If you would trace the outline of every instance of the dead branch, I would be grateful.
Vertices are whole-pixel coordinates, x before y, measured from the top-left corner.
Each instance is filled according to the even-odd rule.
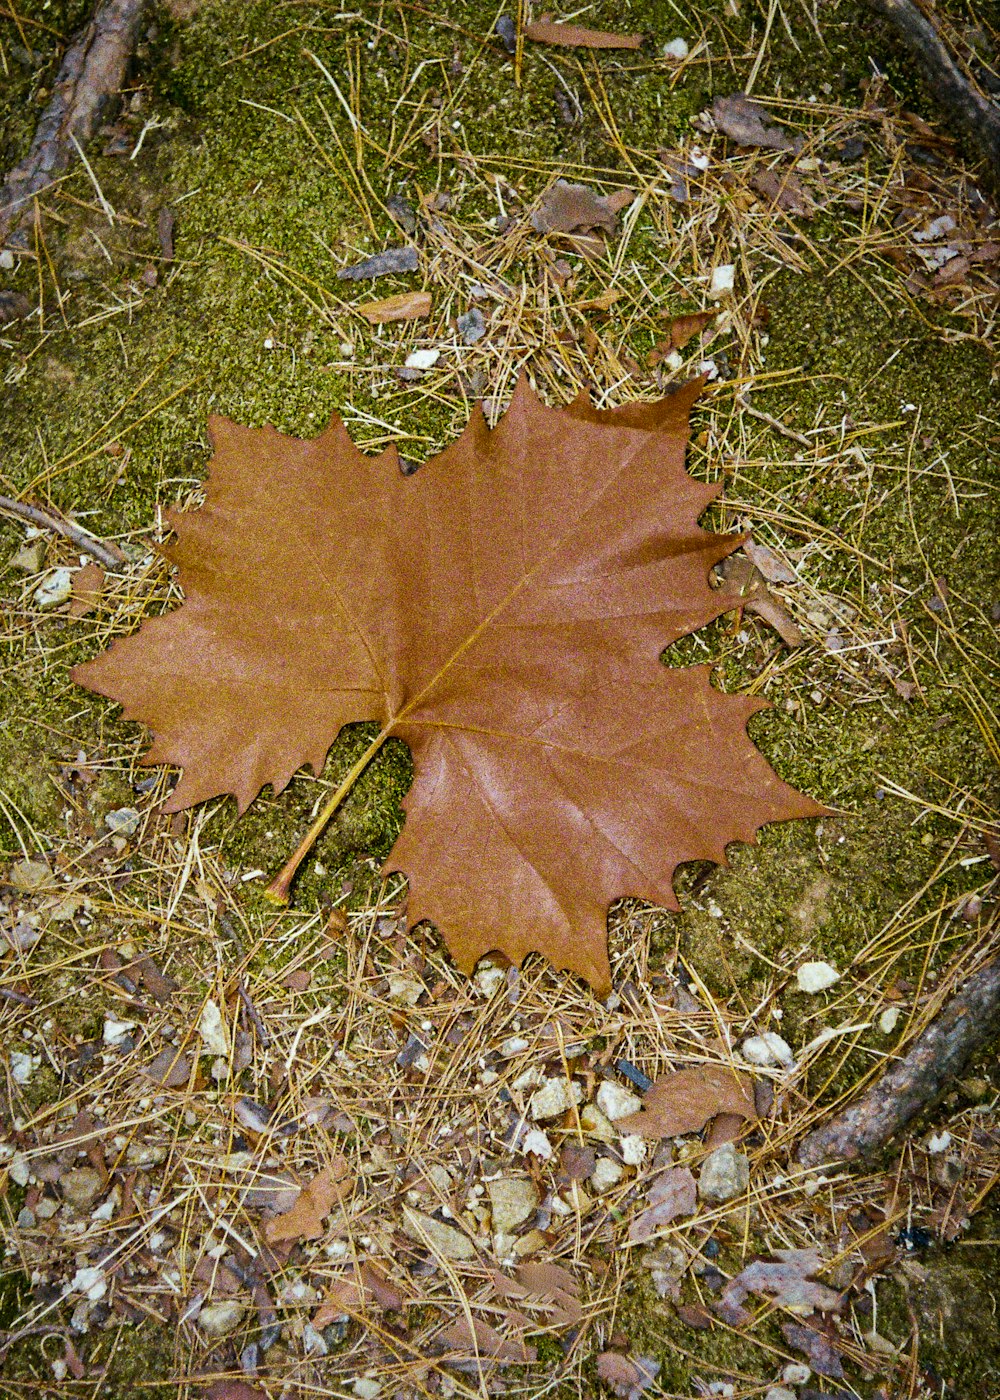
[[[30,210],[33,198],[68,168],[74,156],[74,142],[80,146],[93,136],[112,98],[119,92],[137,42],[145,0],[102,0],[90,21],[77,35],[63,57],[51,99],[40,120],[27,156],[10,172],[0,192],[0,242],[6,239]]]
[[[49,512],[5,496],[0,495],[0,513],[16,516],[40,527],[58,533],[95,559],[110,571],[116,571],[126,560],[126,556],[117,546],[101,542],[78,526]]]
[[[854,1159],[878,1151],[912,1119],[938,1099],[975,1053],[1000,1034],[1000,957],[972,974],[915,1042],[906,1055],[882,1076],[857,1102],[805,1137],[797,1152],[798,1161],[807,1166]]]
[[[937,100],[986,161],[994,184],[1000,184],[1000,109],[963,74],[933,23],[912,0],[868,0],[869,6],[892,25],[897,35],[921,69],[927,83]]]

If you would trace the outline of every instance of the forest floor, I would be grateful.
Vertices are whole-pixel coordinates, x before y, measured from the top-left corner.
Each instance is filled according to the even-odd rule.
[[[997,625],[995,324],[1000,230],[973,172],[862,5],[703,0],[695,12],[656,0],[585,5],[574,22],[645,36],[636,51],[503,44],[487,3],[166,3],[152,8],[121,111],[40,203],[29,241],[0,265],[0,493],[56,510],[123,553],[100,580],[69,539],[0,517],[0,978],[1,1394],[13,1396],[272,1396],[659,1395],[965,1397],[999,1393],[1000,1077],[994,1057],[973,1064],[931,1114],[867,1166],[799,1167],[795,1143],[913,1041],[958,984],[996,952]],[[670,648],[667,664],[712,660],[718,687],[768,698],[751,734],[780,774],[837,815],[768,827],[726,867],[686,865],[677,878],[680,914],[622,902],[609,915],[614,994],[606,1001],[534,956],[518,971],[487,958],[470,979],[458,972],[433,928],[407,929],[403,876],[382,874],[412,770],[405,746],[390,743],[357,784],[301,872],[290,909],[276,913],[261,890],[371,735],[356,725],[336,739],[323,772],[264,793],[241,819],[226,799],[168,818],[159,809],[175,775],[139,766],[149,738],[68,672],[181,597],[160,554],[165,507],[199,501],[210,413],[311,437],[338,411],[358,443],[421,462],[457,435],[477,397],[495,421],[522,370],[553,405],[587,388],[601,407],[654,398],[698,371],[712,380],[695,411],[689,471],[725,485],[705,524],[751,530],[770,595],[802,635],[794,647],[747,609]],[[635,1087],[673,1070],[735,1067],[753,1076],[754,1108],[735,1145],[750,1171],[725,1200],[686,1196],[732,1122],[654,1143],[613,1127]],[[22,157],[84,2],[0,3],[0,168]],[[539,232],[530,216],[558,177],[614,197],[614,229]],[[742,147],[711,118],[713,99],[751,89],[782,134]],[[366,283],[337,280],[341,266],[412,241],[419,268]],[[358,304],[418,289],[432,294],[427,317],[373,327]],[[731,1281],[761,1258],[780,1270],[736,1312]],[[839,974],[826,991],[801,991],[795,973],[814,960]],[[711,312],[682,347],[669,343],[678,316]],[[543,1117],[536,1094],[552,1080],[565,1109]],[[669,1185],[685,1204],[650,1217]]]

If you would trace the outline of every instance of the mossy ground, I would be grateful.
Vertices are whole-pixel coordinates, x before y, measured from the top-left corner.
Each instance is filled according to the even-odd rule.
[[[406,83],[459,126],[464,149],[494,160],[527,203],[549,180],[547,162],[634,178],[596,114],[601,78],[627,148],[670,147],[712,96],[741,86],[764,39],[757,8],[703,3],[690,25],[651,2],[589,8],[585,22],[669,37],[706,32],[715,56],[676,85],[656,49],[584,63],[575,82],[582,117],[571,126],[560,119],[556,78],[541,49],[526,53],[520,87],[500,51],[479,52],[496,12],[476,2],[407,10],[404,29],[382,30],[383,6],[359,6],[360,18],[326,7],[205,3],[183,18],[156,6],[136,65],[134,134],[155,117],[135,160],[90,152],[95,176],[119,219],[109,228],[79,171],[43,226],[57,282],[74,293],[65,329],[45,261],[40,265],[44,316],[2,332],[8,371],[0,433],[0,470],[12,494],[29,485],[101,536],[148,530],[158,510],[197,489],[208,458],[208,413],[309,436],[337,409],[372,440],[389,420],[415,459],[448,440],[464,414],[463,398],[380,390],[365,364],[402,361],[411,331],[376,338],[346,306],[334,269],[390,239],[392,223],[355,185],[323,135],[323,104],[347,143],[352,139],[312,53],[348,84],[345,53],[364,75],[363,118],[381,143],[406,121],[393,110]],[[808,468],[783,439],[756,434],[751,458],[728,469],[727,489],[751,520],[791,501],[799,524],[784,542],[827,541],[807,562],[813,591],[904,622],[885,658],[915,667],[921,692],[905,700],[881,677],[863,693],[820,646],[787,660],[762,622],[723,620],[667,660],[715,659],[724,689],[759,685],[775,708],[754,722],[754,737],[784,778],[838,810],[820,829],[796,825],[764,830],[758,846],[733,852],[729,870],[681,872],[684,913],[660,924],[649,957],[654,967],[677,949],[713,994],[753,1007],[773,984],[773,965],[791,969],[804,952],[846,969],[934,870],[956,837],[956,820],[915,806],[882,786],[884,777],[948,811],[968,792],[985,798],[991,763],[969,709],[969,681],[993,640],[990,607],[998,599],[996,533],[981,483],[995,482],[996,412],[988,350],[937,312],[904,299],[875,297],[854,268],[827,275],[849,237],[837,210],[812,226],[817,257],[806,272],[780,271],[767,282],[769,388],[752,401],[799,433],[844,417],[871,426],[858,475]],[[14,646],[0,706],[2,792],[43,847],[56,839],[65,805],[55,775],[81,748],[114,767],[85,797],[92,820],[133,798],[140,736],[108,706],[71,685],[68,666],[95,653],[100,623],[50,617],[24,631],[21,583],[9,569],[0,579]],[[908,99],[927,115],[918,86],[858,2],[839,0],[814,32],[803,10],[785,15],[766,45],[756,89],[760,95],[854,103],[875,50]],[[296,895],[303,907],[370,896],[396,833],[411,772],[407,751],[395,744],[373,763],[305,866]],[[660,1357],[664,1392],[689,1394],[692,1374],[763,1374],[759,1341],[685,1332],[637,1271],[624,1288],[618,1319],[634,1350]],[[273,870],[306,823],[317,789],[305,777],[277,797],[267,792],[241,820],[223,803],[200,834],[232,871]],[[9,20],[0,19],[5,71],[0,152],[8,164],[24,149],[59,47],[48,28],[31,29],[32,61]],[[462,185],[461,166],[415,137],[384,170],[369,151],[366,173],[380,199]],[[119,1336],[102,1394],[140,1395],[128,1365],[149,1376],[158,1332],[150,1324]],[[823,1008],[794,992],[783,999],[782,1033],[798,1042],[823,1029]],[[843,1091],[885,1047],[873,1028],[843,1061],[827,1092]],[[23,5],[19,13],[67,34],[82,20],[86,4]],[[367,742],[363,725],[339,736],[321,777],[334,784]],[[601,332],[641,361],[653,336],[612,311]],[[944,908],[982,881],[981,867],[952,864],[933,892]],[[13,1395],[43,1374],[33,1345],[7,1360]],[[161,261],[155,217],[164,204],[176,210],[176,261]],[[658,228],[647,219],[630,248],[638,269],[656,260]],[[26,259],[2,284],[38,298],[39,264]],[[245,250],[248,246],[289,267],[326,314]],[[934,977],[967,933],[953,923],[929,955]],[[897,976],[918,976],[929,956],[922,942],[898,961]],[[937,577],[947,578],[949,627],[928,606]],[[473,184],[459,212],[472,221],[488,207],[482,184]],[[693,471],[717,474],[712,437],[692,454]],[[985,1249],[951,1253],[969,1279]],[[712,403],[697,411],[695,433],[715,431]],[[0,541],[9,556],[22,535],[3,520]],[[873,488],[878,508],[859,513],[860,499]],[[663,298],[679,308],[686,289],[675,285]],[[12,859],[19,849],[9,828],[0,841]],[[1000,1366],[981,1341],[977,1365]],[[34,1095],[58,1089],[39,1077]]]

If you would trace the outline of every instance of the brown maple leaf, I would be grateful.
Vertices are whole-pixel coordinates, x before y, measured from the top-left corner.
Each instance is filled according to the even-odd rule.
[[[244,809],[267,782],[279,792],[304,763],[318,771],[343,724],[378,719],[381,731],[338,789],[271,890],[280,899],[314,836],[373,755],[391,734],[411,746],[416,777],[405,803],[406,824],[384,865],[409,877],[409,921],[433,920],[464,971],[493,949],[519,963],[534,949],[607,992],[606,908],[616,897],[633,896],[678,909],[671,876],[681,861],[724,861],[728,841],[751,841],[763,823],[825,810],[780,781],[746,735],[746,722],[765,702],[712,689],[709,666],[670,669],[658,661],[663,648],[733,606],[708,584],[709,570],[741,541],[703,531],[696,521],[720,487],[693,480],[683,466],[690,408],[703,384],[697,379],[661,401],[597,411],[583,395],[562,410],[544,406],[521,378],[508,411],[492,431],[477,408],[458,441],[406,478],[394,447],[370,457],[356,449],[339,417],[309,442],[213,418],[210,428],[215,449],[203,507],[169,515],[178,540],[165,552],[176,565],[186,601],[72,673],[77,681],[119,702],[155,736],[144,762],[177,764],[184,772],[165,809],[173,812],[226,792]]]

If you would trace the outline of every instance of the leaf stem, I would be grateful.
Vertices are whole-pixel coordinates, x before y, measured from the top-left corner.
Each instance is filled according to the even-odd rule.
[[[291,884],[299,866],[308,854],[336,810],[370,761],[381,748],[391,732],[390,727],[385,727],[376,737],[351,768],[323,807],[295,850],[264,892],[265,898],[274,904],[285,905],[289,902]]]

